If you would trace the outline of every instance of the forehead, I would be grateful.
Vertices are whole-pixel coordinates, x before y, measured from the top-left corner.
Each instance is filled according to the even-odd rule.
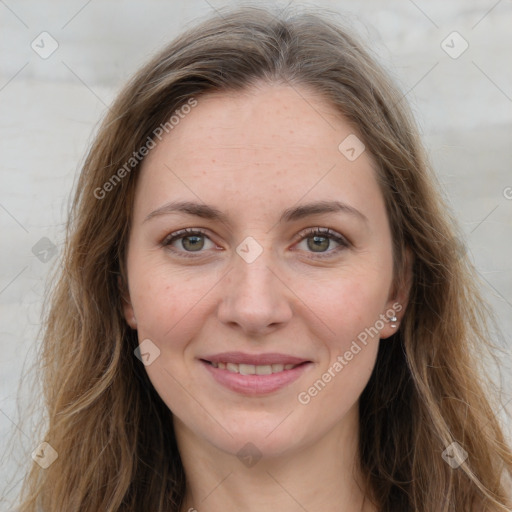
[[[169,195],[198,199],[224,206],[227,198],[245,198],[247,205],[263,203],[278,194],[296,202],[307,194],[309,199],[332,197],[341,194],[359,203],[372,200],[380,193],[375,179],[373,160],[366,150],[352,162],[340,149],[340,144],[349,137],[357,137],[354,127],[327,101],[307,88],[295,86],[261,84],[242,91],[216,93],[198,97],[196,106],[190,109],[148,155],[143,163],[138,186],[138,195],[150,200],[155,205],[170,199]]]
[[[309,151],[316,149],[320,152],[328,145],[333,145],[336,150],[339,137],[354,133],[355,129],[347,121],[328,101],[308,87],[276,84],[259,83],[241,91],[228,91],[212,93],[198,97],[196,106],[174,127],[167,140],[179,153],[179,144],[185,141],[189,144],[195,144],[198,150],[214,147],[223,150],[224,157],[228,158],[238,150],[250,152],[252,148],[259,150],[267,147],[271,152],[269,156],[275,157],[289,149]]]

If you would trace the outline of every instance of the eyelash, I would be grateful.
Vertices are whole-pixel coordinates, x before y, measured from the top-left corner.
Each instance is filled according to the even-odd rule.
[[[317,236],[327,238],[340,244],[340,246],[330,251],[323,253],[310,253],[315,255],[315,258],[330,258],[337,254],[342,250],[347,248],[351,245],[346,238],[332,231],[328,228],[323,228],[317,227],[315,228],[309,228],[299,233],[299,237],[298,243],[308,238],[311,238]],[[177,240],[191,236],[204,236],[209,238],[206,232],[199,228],[186,228],[170,234],[162,241],[161,245],[184,257],[197,257],[193,251],[179,251],[170,247],[171,243]],[[204,251],[199,251],[198,254],[202,253]]]

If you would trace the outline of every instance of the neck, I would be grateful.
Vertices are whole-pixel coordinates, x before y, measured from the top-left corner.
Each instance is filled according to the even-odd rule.
[[[227,453],[198,438],[179,420],[174,419],[174,426],[187,480],[187,490],[181,512],[204,512],[227,512],[243,510],[249,512],[272,509],[284,512],[302,510],[316,510],[354,512],[372,512],[376,510],[365,497],[358,468],[358,416],[356,407],[347,414],[342,424],[336,425],[319,440],[292,452],[285,452],[277,456],[263,457],[254,465],[245,465],[236,455]]]

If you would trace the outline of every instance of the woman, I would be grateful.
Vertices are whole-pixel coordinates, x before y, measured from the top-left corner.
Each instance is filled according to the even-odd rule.
[[[512,455],[495,416],[481,362],[491,342],[471,266],[459,251],[458,234],[441,198],[404,98],[355,38],[317,14],[280,15],[256,8],[241,8],[206,21],[179,37],[136,74],[113,104],[85,161],[72,207],[62,269],[51,298],[42,353],[49,424],[38,456],[48,463],[35,465],[25,481],[23,511],[253,510],[436,511],[505,511],[511,508]]]

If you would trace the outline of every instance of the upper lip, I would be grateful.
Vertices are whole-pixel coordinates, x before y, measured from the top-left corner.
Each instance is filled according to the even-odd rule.
[[[282,364],[300,364],[305,362],[309,362],[309,360],[299,357],[277,353],[253,354],[249,354],[241,352],[227,352],[203,357],[201,359],[211,362],[217,363],[221,362],[239,364],[261,365]]]

